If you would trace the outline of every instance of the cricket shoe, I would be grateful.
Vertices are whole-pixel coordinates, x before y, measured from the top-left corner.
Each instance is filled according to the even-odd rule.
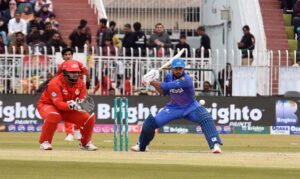
[[[131,147],[130,150],[136,152],[144,152],[144,151],[140,151],[140,147],[138,142],[137,144]],[[149,147],[147,146],[145,151],[147,152],[149,151]]]
[[[221,153],[221,149],[219,145],[220,144],[214,144],[214,146],[212,150],[212,153],[216,154],[220,154]]]
[[[68,134],[64,140],[67,141],[72,142],[70,141],[74,141],[74,138],[72,134]]]
[[[52,146],[48,141],[44,141],[44,142],[40,144],[40,149],[43,150],[52,150]]]
[[[74,130],[73,135],[74,133],[74,138],[78,140],[81,140],[82,136],[80,132],[80,130]]]
[[[90,141],[91,142],[88,142],[84,147],[81,143],[80,145],[80,148],[83,150],[91,151],[95,151],[99,149]]]

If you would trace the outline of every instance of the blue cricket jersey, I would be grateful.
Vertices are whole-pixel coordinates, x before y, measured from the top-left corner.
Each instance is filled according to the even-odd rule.
[[[192,104],[194,103],[195,107],[199,105],[200,104],[196,101],[194,96],[195,94],[193,83],[191,76],[183,72],[183,74],[180,78],[176,79],[175,78],[172,73],[167,74],[167,75],[164,81],[160,85],[164,92],[164,95],[170,95],[172,101],[167,104],[175,107],[187,107]]]

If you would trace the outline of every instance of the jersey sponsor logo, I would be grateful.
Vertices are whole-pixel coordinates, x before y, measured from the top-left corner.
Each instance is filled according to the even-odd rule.
[[[183,77],[179,78],[184,81],[186,79]]]
[[[76,89],[75,92],[76,95],[79,95],[80,94],[80,90],[78,89]]]
[[[68,95],[68,91],[65,89],[62,90],[63,95]]]
[[[170,89],[170,93],[181,93],[185,91],[181,88],[177,89]]]
[[[52,97],[56,97],[58,95],[54,92],[52,92],[51,95]]]

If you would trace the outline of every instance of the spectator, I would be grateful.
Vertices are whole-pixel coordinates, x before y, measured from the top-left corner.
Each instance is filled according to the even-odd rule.
[[[27,23],[35,18],[34,17],[30,4],[29,6],[29,4],[25,6],[21,14],[21,18],[25,20],[26,22]]]
[[[3,12],[2,16],[4,19],[6,23],[8,23],[10,19],[14,18],[15,16],[15,14],[17,10],[17,5],[15,0],[10,0],[9,3],[9,9],[7,9]]]
[[[50,14],[50,15],[46,20],[46,24],[47,22],[51,23],[52,27],[52,29],[57,30],[58,30],[59,26],[59,23],[56,19],[56,18],[55,14]]]
[[[6,46],[8,44],[7,39],[7,34],[8,30],[7,25],[5,21],[1,16],[0,18],[0,34],[2,37],[2,43]]]
[[[23,33],[22,32],[18,32],[15,35],[16,37],[15,41],[9,43],[8,47],[9,53],[14,54],[12,53],[18,54],[29,54],[29,48],[25,40],[25,37]],[[13,47],[15,47],[15,51],[14,52]],[[22,52],[22,48],[20,47],[23,47],[23,53]]]
[[[89,46],[90,45],[89,42],[88,35],[86,33],[86,27],[80,26],[78,26],[77,31],[71,33],[69,37],[69,38],[71,42],[71,47],[74,49],[76,49],[77,46],[79,52],[84,52],[84,47],[85,45]]]
[[[176,54],[182,49],[186,49],[182,55],[180,56],[183,58],[192,56],[190,54],[190,47],[186,40],[186,35],[182,34],[180,36],[179,42],[180,43],[176,44],[175,49],[175,54]]]
[[[102,86],[101,95],[107,96],[109,93],[108,94],[108,89],[111,89],[112,87],[112,82],[109,78],[107,74],[107,73],[104,75],[102,75],[102,79],[100,80],[99,79],[94,89],[93,94],[97,94],[96,93],[100,87],[100,83],[101,81],[101,88]]]
[[[200,94],[200,96],[215,96],[215,93],[212,91],[212,87],[209,81],[204,81],[203,84],[203,89]]]
[[[41,10],[39,12],[39,17],[43,20],[41,21],[45,22],[47,18],[48,18],[52,15],[54,14],[50,11],[49,12],[48,5],[43,5]]]
[[[255,38],[250,32],[250,27],[247,25],[246,25],[242,28],[244,35],[241,40],[241,41],[237,43],[238,48],[242,51],[242,65],[251,65],[253,61],[253,51],[255,47]]]
[[[112,40],[113,34],[110,29],[107,28],[107,19],[103,18],[101,19],[100,20],[100,24],[96,34],[96,40],[98,47],[104,47],[104,39],[111,38]]]
[[[9,0],[0,0],[0,12],[2,12],[8,9],[9,9]]]
[[[131,52],[131,48],[135,47],[134,46],[135,41],[134,36],[134,35],[131,29],[131,25],[129,24],[125,24],[123,30],[125,34],[122,42],[122,47],[125,48],[125,55],[128,56],[132,56],[133,54]]]
[[[281,0],[281,6],[283,10],[283,13],[287,13],[287,10],[292,10],[293,8],[293,6],[296,0]]]
[[[230,63],[226,63],[226,68],[219,72],[218,74],[218,78],[219,84],[221,85],[221,89],[224,93],[224,85],[226,88],[226,93],[223,95],[228,96],[232,96],[232,67]]]
[[[3,42],[3,38],[1,34],[0,36],[0,54],[4,54],[5,52],[5,44]]]
[[[45,53],[44,46],[45,48],[45,43],[43,42],[41,42],[39,34],[34,34],[32,37],[32,42],[29,43],[28,45],[29,45],[31,49],[32,55],[36,55],[37,56],[41,55]]]
[[[114,56],[116,54],[115,47],[114,47],[111,39],[110,38],[106,38],[108,39],[105,39],[105,44],[104,42],[105,46],[103,48],[102,55],[105,56]]]
[[[53,34],[57,32],[55,29],[52,29],[52,24],[50,22],[46,22],[48,23],[45,23],[45,27],[44,32],[42,36],[42,40],[45,44],[46,43],[52,38]]]
[[[39,31],[37,26],[35,25],[37,24],[33,24],[31,27],[31,28],[28,35],[27,36],[27,42],[28,44],[32,42],[33,40],[32,41],[33,36],[37,37],[38,35],[40,40],[42,37]]]
[[[51,72],[48,72],[46,76],[46,81],[41,84],[36,91],[36,93],[42,93],[47,86],[48,84],[54,76]]]
[[[110,21],[109,26],[109,28],[112,33],[112,38],[113,46],[117,48],[120,48],[121,46],[121,42],[119,38],[117,33],[116,32],[116,28],[115,30],[116,26],[116,22],[112,21]]]
[[[140,56],[138,55],[145,56],[146,54],[147,42],[147,38],[145,34],[141,29],[141,24],[140,22],[136,22],[133,24],[134,30],[134,35],[133,35],[135,40],[134,44],[134,48],[135,56]],[[141,54],[139,54],[139,47],[141,51]]]
[[[35,5],[35,12],[39,12],[45,4],[46,6],[47,4],[49,11],[53,12],[53,4],[51,0],[36,0]]]
[[[91,39],[92,35],[90,27],[87,26],[87,22],[88,24],[87,20],[83,19],[81,19],[79,23],[79,26],[83,27],[85,30],[85,34],[86,34],[88,38],[89,43],[90,45],[92,40]],[[76,33],[78,29],[79,28],[75,28],[72,33]]]
[[[197,34],[202,37],[201,38],[200,46],[196,51],[196,57],[202,57],[202,48],[204,48],[204,52],[203,57],[205,58],[209,58],[210,54],[209,53],[210,48],[211,50],[210,37],[206,34],[205,27],[203,26],[199,26],[197,29]]]
[[[172,47],[170,39],[166,31],[165,33],[164,27],[162,23],[157,23],[155,26],[155,28],[154,33],[150,36],[149,40],[148,45],[150,48],[155,48],[157,49],[157,53],[156,55],[160,57],[164,55],[163,52],[168,53],[168,49]]]
[[[13,37],[13,35],[17,32],[22,32],[25,36],[27,33],[27,24],[25,20],[21,19],[21,14],[20,12],[16,12],[15,14],[15,18],[14,18],[10,20],[9,19],[8,28],[8,37]]]
[[[292,18],[293,16],[292,20],[292,24],[294,27],[294,32],[296,33],[297,28],[300,26],[300,2],[299,0],[294,4],[293,9],[293,11]]]
[[[114,88],[110,88],[109,91],[109,96],[115,96],[115,89]]]
[[[32,25],[33,27],[33,25],[37,26],[38,30],[39,30],[40,34],[43,34],[45,29],[45,27],[44,23],[37,13],[34,13],[34,19],[30,21],[29,20],[28,27],[28,31],[30,31]]]
[[[56,54],[54,53],[59,52],[62,50],[60,49],[64,49],[68,46],[67,45],[63,40],[61,37],[61,36],[59,32],[55,32],[52,37],[47,43],[46,45],[47,47],[47,54]],[[54,52],[53,50],[52,48],[54,48]]]

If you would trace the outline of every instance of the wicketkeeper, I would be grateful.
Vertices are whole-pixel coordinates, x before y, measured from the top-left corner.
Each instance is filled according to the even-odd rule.
[[[82,137],[80,141],[81,149],[86,150],[93,151],[98,149],[91,141],[93,129],[95,121],[95,117],[94,113],[90,114],[83,109],[81,104],[87,95],[86,87],[83,81],[80,77],[81,71],[77,62],[73,60],[69,60],[63,64],[65,64],[62,73],[51,80],[44,91],[37,105],[40,114],[44,120],[42,131],[39,142],[40,142],[40,150],[52,150],[52,139],[55,131],[59,122],[63,120],[80,126]]]
[[[168,74],[163,82],[158,82],[159,76],[159,71],[154,69],[149,72],[143,76],[142,83],[146,85],[151,85],[161,94],[166,95],[170,95],[171,100],[155,117],[150,114],[145,120],[143,124],[142,130],[140,134],[139,141],[135,146],[131,147],[131,151],[145,151],[147,147],[154,137],[155,133],[155,129],[159,128],[173,120],[184,118],[193,122],[198,123],[201,127],[209,146],[213,153],[222,153],[219,145],[223,145],[216,129],[212,118],[208,111],[196,101],[194,95],[195,93],[192,78],[187,74],[184,71],[185,64],[183,58],[175,58],[171,64],[172,72]]]

